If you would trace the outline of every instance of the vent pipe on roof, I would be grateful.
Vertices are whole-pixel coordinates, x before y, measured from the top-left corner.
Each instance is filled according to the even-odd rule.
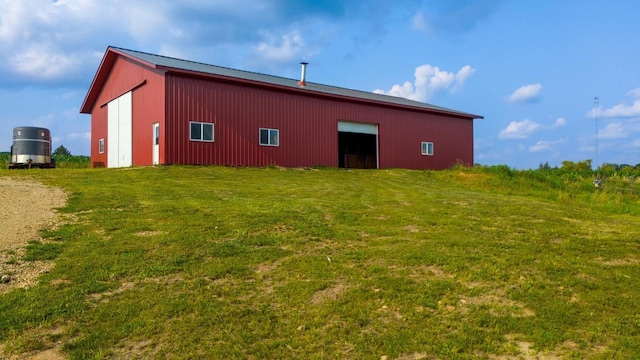
[[[301,77],[299,82],[298,83],[301,87],[305,87],[306,85],[306,66],[309,64],[306,62],[301,62]]]

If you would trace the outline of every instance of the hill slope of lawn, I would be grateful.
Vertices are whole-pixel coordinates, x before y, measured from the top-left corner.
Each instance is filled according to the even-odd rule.
[[[26,256],[31,259],[54,257],[55,267],[36,287],[0,295],[0,340],[8,352],[23,353],[60,343],[70,358],[154,358],[323,359],[512,358],[520,356],[609,359],[640,355],[640,200],[638,192],[595,191],[588,177],[537,171],[517,172],[504,167],[457,169],[439,172],[396,170],[363,171],[231,168],[176,166],[126,169],[62,169],[0,174],[17,178],[27,176],[64,189],[71,195],[63,213],[70,221],[57,229],[44,230],[45,243],[31,243]]]

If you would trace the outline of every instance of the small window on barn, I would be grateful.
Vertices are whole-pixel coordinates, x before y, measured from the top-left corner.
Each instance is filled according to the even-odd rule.
[[[214,123],[190,122],[190,140],[193,141],[214,142]]]
[[[103,154],[105,149],[104,148],[104,138],[100,138],[102,139],[99,139],[99,153],[102,154]]]
[[[208,141],[213,142],[214,140],[214,125],[211,123],[203,123],[202,126],[202,140],[204,141]]]
[[[267,146],[279,146],[279,131],[278,129],[274,129],[260,128],[260,145]]]
[[[433,142],[422,142],[421,145],[421,153],[422,155],[433,156],[434,152],[434,147]]]

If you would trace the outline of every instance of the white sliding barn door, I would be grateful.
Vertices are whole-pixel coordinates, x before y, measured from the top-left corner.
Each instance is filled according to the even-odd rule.
[[[107,167],[128,167],[132,165],[132,92],[127,93],[115,99],[108,103],[108,126],[107,133],[108,137],[107,152]]]
[[[108,103],[108,113],[107,146],[107,167],[110,168],[114,167],[118,167],[119,151],[119,144],[118,146],[119,138],[119,130],[118,132],[119,124],[118,120],[119,116],[118,104],[119,104],[118,98]]]

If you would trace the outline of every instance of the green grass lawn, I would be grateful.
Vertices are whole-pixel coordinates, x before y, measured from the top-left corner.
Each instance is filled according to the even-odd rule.
[[[640,352],[640,193],[593,190],[592,179],[543,173],[539,171],[518,172],[499,167],[424,171],[392,170],[365,171],[234,168],[173,166],[151,168],[0,171],[0,176],[25,177],[63,188],[71,197],[61,212],[67,223],[56,229],[44,229],[45,242],[30,242],[26,256],[27,260],[53,259],[55,266],[35,287],[0,295],[0,340],[11,353],[22,353],[62,342],[64,351],[73,359],[131,358],[312,359],[517,358],[521,356],[608,359],[635,358]]]

